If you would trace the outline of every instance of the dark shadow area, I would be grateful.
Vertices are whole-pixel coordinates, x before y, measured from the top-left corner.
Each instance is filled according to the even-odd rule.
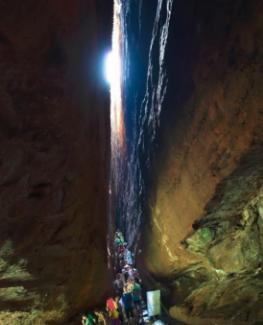
[[[106,243],[107,223],[107,190],[109,154],[109,93],[102,78],[100,57],[110,47],[112,23],[112,1],[24,1],[23,4],[15,0],[1,5],[0,40],[0,98],[1,107],[0,120],[0,173],[1,228],[0,233],[0,311],[9,311],[52,310],[54,319],[77,314],[80,310],[102,303],[109,289],[110,281],[107,271]],[[92,294],[95,299],[90,300]]]

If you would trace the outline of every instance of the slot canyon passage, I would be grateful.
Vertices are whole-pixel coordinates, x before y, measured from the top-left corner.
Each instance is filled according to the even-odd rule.
[[[105,307],[105,298],[112,293],[113,274],[110,255],[113,233],[117,227],[123,231],[147,289],[161,289],[163,305],[170,316],[168,324],[263,324],[263,274],[262,270],[263,248],[263,123],[262,38],[263,4],[262,0],[115,0],[115,4],[107,0],[0,0],[0,203],[0,324],[79,324],[79,313],[97,306]],[[109,90],[102,77],[103,55],[111,46],[113,9],[117,20],[120,36],[118,40],[122,57],[122,71],[121,110],[116,113],[110,101]]]

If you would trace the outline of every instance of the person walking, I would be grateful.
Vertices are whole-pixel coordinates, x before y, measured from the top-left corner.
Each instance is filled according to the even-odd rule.
[[[122,300],[118,295],[117,297],[116,295],[115,300],[117,307],[119,315],[119,317],[121,324],[123,323],[125,319],[124,314],[124,308]]]
[[[132,292],[128,290],[127,285],[124,288],[124,292],[122,296],[122,299],[124,307],[126,317],[128,321],[128,322],[133,319],[134,314],[133,313],[133,301]]]
[[[94,313],[97,318],[97,324],[100,325],[107,325],[106,320],[104,316],[103,312],[102,312],[97,309],[94,311]]]
[[[132,297],[133,295],[133,302],[137,316],[141,314],[141,310],[142,294],[142,289],[140,283],[139,284],[138,279],[136,279],[133,286]]]
[[[93,315],[89,313],[86,315],[82,315],[81,324],[84,325],[91,325],[96,324],[96,320],[94,316],[93,318]]]
[[[133,257],[131,252],[127,247],[124,252],[124,257],[125,263],[131,266],[133,265]]]
[[[117,273],[116,278],[114,282],[114,287],[118,295],[121,295],[123,292],[124,282],[124,278],[122,274],[121,273]]]
[[[131,292],[132,294],[134,287],[134,280],[130,278],[128,278],[126,285],[126,290],[127,292]]]
[[[106,303],[106,309],[108,312],[109,317],[112,325],[120,325],[121,323],[119,317],[119,315],[118,306],[115,300],[112,297],[108,299]]]

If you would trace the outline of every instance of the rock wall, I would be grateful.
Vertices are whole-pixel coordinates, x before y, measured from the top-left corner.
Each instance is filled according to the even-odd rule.
[[[172,21],[169,32],[169,48],[166,63],[168,82],[166,105],[163,109],[161,125],[159,147],[153,172],[149,176],[152,182],[149,201],[150,215],[145,227],[143,256],[144,266],[164,287],[170,290],[169,302],[171,315],[189,324],[243,324],[252,324],[257,321],[263,321],[263,315],[260,309],[262,302],[261,290],[262,286],[262,242],[263,238],[262,219],[262,199],[263,169],[262,142],[263,136],[262,99],[262,2],[257,0],[249,1],[206,1],[201,3],[195,0],[186,2],[177,0],[174,5]]]
[[[81,310],[100,303],[108,290],[106,248],[107,214],[107,176],[109,137],[109,105],[108,92],[101,79],[99,67],[102,54],[110,41],[112,10],[110,1],[55,0],[49,1],[0,1],[0,166],[0,199],[1,205],[0,226],[0,324],[47,324],[55,321],[59,323]]]

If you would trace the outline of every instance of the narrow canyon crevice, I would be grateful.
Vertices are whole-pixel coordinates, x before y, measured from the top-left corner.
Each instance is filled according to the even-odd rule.
[[[109,90],[102,76],[103,56],[111,46],[113,2],[104,0],[24,0],[0,1],[0,223],[0,323],[4,325],[25,324],[75,324],[82,311],[105,305],[105,299],[112,290],[112,270],[107,269],[107,240],[114,237],[113,230],[119,227],[132,250],[146,289],[161,289],[163,306],[171,318],[169,324],[209,325],[216,324],[261,324],[263,320],[262,306],[263,214],[263,120],[262,73],[263,41],[262,37],[263,5],[262,0],[216,0],[212,1],[184,0],[118,0],[118,39],[123,61],[121,98],[117,98],[118,112],[115,123],[119,128],[111,131]]]
[[[150,8],[146,1],[131,1],[123,3],[125,51],[125,112],[128,154],[125,175],[128,179],[125,183],[120,206],[122,210],[121,224],[129,237],[131,246],[140,232],[142,243],[139,261],[147,282],[150,278],[156,281],[155,286],[162,289],[171,316],[188,324],[252,324],[263,321],[263,316],[260,307],[262,303],[262,182],[263,172],[262,141],[263,137],[262,84],[262,17],[263,9],[261,1],[194,1],[158,1]],[[132,197],[130,181],[136,190]],[[133,205],[126,202],[130,199],[134,200]]]

